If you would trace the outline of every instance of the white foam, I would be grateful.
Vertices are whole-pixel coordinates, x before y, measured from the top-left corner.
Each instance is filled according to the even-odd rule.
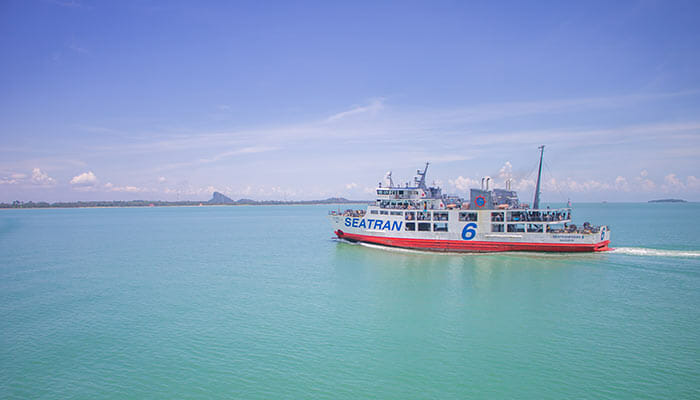
[[[641,256],[648,256],[671,257],[700,257],[700,251],[690,250],[667,250],[647,248],[627,247],[619,247],[611,250],[613,253],[630,255]]]

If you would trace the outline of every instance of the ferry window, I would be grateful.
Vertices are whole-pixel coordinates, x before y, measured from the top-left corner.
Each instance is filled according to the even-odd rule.
[[[371,209],[370,214],[378,214],[378,211],[376,210],[372,210]]]
[[[405,219],[408,220],[415,220],[415,212],[410,211],[405,213]]]
[[[391,210],[390,215],[399,215],[399,216],[403,214],[403,212],[399,211],[392,211]]]
[[[408,231],[415,231],[416,227],[415,226],[415,222],[407,222],[405,225],[405,230]]]
[[[508,212],[507,215],[508,221],[520,221],[525,220],[524,215],[520,215],[526,213],[522,213],[519,211],[511,211],[513,212]]]
[[[527,227],[527,231],[530,232],[543,232],[543,228],[542,224],[528,224]]]
[[[510,232],[525,232],[525,224],[508,224],[507,227],[507,231]]]
[[[446,223],[434,223],[433,230],[433,231],[438,232],[447,232],[448,230],[448,224]]]
[[[429,212],[423,211],[425,212],[418,212],[417,217],[418,220],[427,221],[431,220],[431,213]]]
[[[383,215],[388,215],[388,211],[382,210],[380,210],[380,214]]]
[[[448,213],[446,212],[434,212],[433,214],[435,222],[436,221],[447,221],[448,219]]]
[[[460,212],[459,215],[459,221],[477,221],[477,213],[473,212]]]
[[[492,212],[491,215],[491,221],[495,222],[499,222],[504,220],[503,216],[503,212]]]
[[[418,223],[418,231],[430,231],[430,223]]]
[[[502,224],[492,224],[491,228],[491,232],[504,232],[504,225]]]

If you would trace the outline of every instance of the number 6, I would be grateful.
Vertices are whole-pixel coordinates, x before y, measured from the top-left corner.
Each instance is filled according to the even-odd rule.
[[[474,223],[469,223],[464,226],[462,233],[462,239],[465,240],[469,240],[473,239],[476,235],[476,231],[477,225]]]

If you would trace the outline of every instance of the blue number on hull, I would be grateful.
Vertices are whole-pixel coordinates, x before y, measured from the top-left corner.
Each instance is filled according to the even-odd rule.
[[[465,240],[469,240],[473,239],[476,235],[476,231],[477,225],[474,223],[469,223],[464,226],[462,233],[462,239]]]

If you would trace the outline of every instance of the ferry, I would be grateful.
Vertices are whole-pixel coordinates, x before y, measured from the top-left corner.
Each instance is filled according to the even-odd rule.
[[[572,209],[570,203],[564,208],[540,208],[540,184],[544,146],[540,146],[539,170],[532,207],[520,202],[516,191],[511,190],[512,182],[506,181],[504,189],[491,188],[492,178],[484,177],[481,181],[481,188],[470,188],[470,199],[466,201],[456,196],[443,195],[441,187],[426,185],[427,163],[422,171],[418,170],[412,184],[394,185],[390,172],[386,175],[385,184],[380,183],[376,189],[377,201],[363,210],[331,211],[329,215],[336,237],[342,240],[411,249],[446,252],[493,252],[516,251],[549,252],[597,252],[610,250],[611,231],[607,225],[595,226],[586,221],[581,227],[572,223]]]

